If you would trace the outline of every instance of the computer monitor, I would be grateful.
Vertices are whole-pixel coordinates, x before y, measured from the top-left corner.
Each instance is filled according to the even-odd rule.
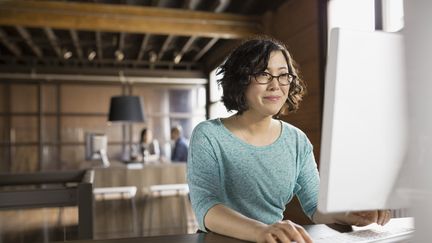
[[[104,134],[90,133],[86,133],[85,155],[86,160],[99,160],[102,162],[102,166],[107,167],[110,165],[107,154],[107,148],[108,144],[107,141],[107,136]]]
[[[407,115],[407,99],[404,56],[404,45],[402,35],[393,33],[356,31],[336,28],[331,31],[330,38],[326,71],[323,119],[320,164],[320,175],[321,179],[318,204],[318,210],[328,213],[332,212],[355,211],[401,207],[399,200],[389,200],[406,155],[408,130]]]

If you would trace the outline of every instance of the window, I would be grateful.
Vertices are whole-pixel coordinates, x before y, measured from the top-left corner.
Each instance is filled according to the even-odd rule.
[[[223,92],[222,88],[218,85],[217,80],[221,78],[220,76],[216,75],[217,68],[210,73],[209,84],[210,88],[210,94],[209,101],[210,99],[209,110],[209,117],[210,119],[227,117],[234,113],[235,112],[228,112],[222,102],[221,99]]]
[[[118,160],[128,153],[129,146],[139,142],[141,129],[146,126],[153,131],[154,138],[160,142],[162,156],[170,157],[170,128],[174,125],[182,125],[185,137],[189,139],[194,125],[206,119],[206,93],[205,86],[200,84],[195,85],[185,84],[174,85],[102,83],[91,83],[15,82],[5,82],[0,85],[0,172],[17,172],[62,169],[77,169],[85,159],[85,136],[86,132],[107,134],[108,140],[108,155],[111,160]],[[145,123],[123,124],[108,125],[107,120],[110,97],[120,95],[129,90],[134,95],[142,96],[144,106]]]
[[[376,29],[376,21],[380,21],[382,25],[382,30],[389,32],[395,32],[401,30],[404,24],[403,15],[403,0],[330,0],[328,4],[328,28],[329,32],[333,28],[337,27],[354,29],[358,30],[373,31]]]

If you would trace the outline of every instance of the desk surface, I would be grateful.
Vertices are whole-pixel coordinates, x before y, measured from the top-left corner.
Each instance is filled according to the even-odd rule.
[[[247,242],[229,237],[228,237],[213,233],[198,233],[196,234],[174,235],[159,236],[130,238],[114,239],[88,240],[72,241],[70,242],[79,243],[94,243],[98,242],[117,243],[170,243],[174,242],[179,243],[243,243]]]
[[[248,242],[213,233],[199,233],[195,234],[175,235],[145,237],[114,239],[92,240],[88,240],[72,241],[78,243],[93,243],[97,242],[118,243],[169,243],[173,242],[180,243],[243,243]],[[312,237],[316,236],[320,236],[334,234],[340,233],[336,230],[343,230],[347,227],[343,227],[340,229],[335,230],[326,225],[319,224],[317,225],[310,225],[304,226],[305,228]],[[403,226],[407,227],[413,223],[412,218],[400,218],[398,219],[392,219],[385,227]],[[374,224],[366,227],[366,228],[381,227]],[[354,230],[365,228],[365,227],[354,227]]]

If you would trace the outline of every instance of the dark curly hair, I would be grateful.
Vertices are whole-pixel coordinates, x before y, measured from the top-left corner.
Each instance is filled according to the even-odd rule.
[[[266,37],[260,37],[253,39],[247,40],[234,49],[223,64],[218,69],[217,74],[223,77],[218,80],[218,84],[222,87],[223,91],[222,101],[228,111],[236,110],[238,115],[240,115],[249,108],[245,97],[245,92],[250,82],[251,75],[264,71],[267,67],[270,55],[273,51],[281,51],[286,59],[289,72],[298,78],[290,85],[288,97],[287,101],[277,115],[295,111],[299,108],[299,104],[306,92],[306,86],[300,75],[295,63],[284,44],[276,40]]]

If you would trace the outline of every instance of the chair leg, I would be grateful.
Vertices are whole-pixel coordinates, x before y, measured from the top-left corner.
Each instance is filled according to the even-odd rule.
[[[133,231],[136,236],[138,236],[139,233],[138,228],[137,217],[137,213],[135,197],[131,197],[132,214],[133,226]]]
[[[152,195],[149,201],[149,215],[148,219],[149,217],[148,228],[148,235],[151,236],[152,234],[152,227],[153,219],[152,221],[153,211],[153,207],[154,199],[155,199]]]
[[[181,233],[185,233],[184,230],[185,226],[184,222],[186,217],[185,210],[185,204],[183,198],[184,198],[183,195],[180,194],[180,192],[178,192],[179,208],[179,212],[180,226],[183,232]]]
[[[60,207],[59,210],[57,222],[57,227],[60,228],[61,226],[63,229],[63,241],[66,241],[66,234],[65,229],[66,231],[65,227],[62,227],[62,222],[63,215],[64,211],[64,207]]]

